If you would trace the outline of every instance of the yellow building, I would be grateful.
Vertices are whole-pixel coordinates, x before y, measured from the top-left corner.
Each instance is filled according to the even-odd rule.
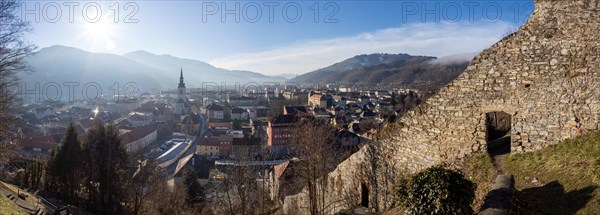
[[[217,144],[202,143],[198,145],[196,150],[196,154],[201,155],[207,155],[211,156],[216,155],[218,156],[220,151],[219,150],[219,145]]]

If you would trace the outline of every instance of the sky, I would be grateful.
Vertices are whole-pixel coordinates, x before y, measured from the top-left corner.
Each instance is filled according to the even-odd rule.
[[[533,0],[441,1],[419,1],[391,0],[375,1],[357,0],[335,1],[195,1],[191,0],[177,1],[148,0],[142,1],[40,1],[24,0],[20,9],[20,17],[30,22],[34,30],[25,37],[40,48],[56,45],[65,45],[93,52],[121,54],[139,50],[204,61],[221,68],[253,71],[269,75],[306,73],[360,54],[381,53],[407,53],[413,55],[424,55],[440,57],[465,53],[477,53],[519,28],[533,11]]]

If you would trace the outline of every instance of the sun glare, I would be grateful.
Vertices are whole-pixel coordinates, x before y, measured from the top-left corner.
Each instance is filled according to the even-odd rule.
[[[114,39],[115,30],[114,23],[109,20],[101,20],[95,23],[85,23],[84,26],[84,34],[83,32],[84,37],[92,42],[93,46],[100,48],[102,47],[107,50],[113,50],[116,46]]]
[[[109,25],[105,22],[99,22],[97,23],[90,23],[86,24],[86,34],[90,35],[94,37],[104,37],[108,36],[109,32]]]

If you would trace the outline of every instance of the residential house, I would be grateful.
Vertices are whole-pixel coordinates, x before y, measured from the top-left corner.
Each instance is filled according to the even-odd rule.
[[[207,122],[207,128],[211,128],[219,130],[232,130],[233,128],[233,123],[231,122]]]
[[[286,115],[294,115],[300,112],[304,113],[305,115],[307,112],[307,110],[305,106],[284,106],[283,109],[283,114]]]
[[[214,120],[219,121],[224,119],[224,108],[221,106],[217,104],[210,104],[206,107],[206,111],[205,114],[208,118],[209,121]]]
[[[315,107],[313,110],[313,114],[316,119],[327,119],[331,117],[331,115],[325,108],[321,107]]]
[[[143,104],[136,108],[134,111],[139,113],[143,113],[147,115],[152,114],[158,115],[159,114],[163,114],[167,112],[168,108],[167,109],[167,104],[154,101],[150,101]]]
[[[234,96],[236,97],[231,97],[227,99],[227,101],[230,105],[235,106],[252,106],[257,104],[257,99],[252,97],[242,96]]]
[[[368,119],[375,119],[377,116],[378,115],[369,109],[364,110],[361,114],[360,113],[361,118]]]
[[[46,161],[50,158],[52,150],[59,146],[64,136],[64,133],[58,134],[39,136],[29,137],[22,138],[17,141],[20,147],[20,153],[24,159],[42,161]]]
[[[186,116],[185,116],[181,122],[181,132],[191,135],[193,135],[197,133],[200,129],[200,116],[197,114],[193,112]]]
[[[234,137],[230,134],[225,134],[227,135],[220,135],[215,139],[218,141],[219,147],[219,154],[221,157],[225,157],[229,156],[232,152],[233,148],[232,145]]]
[[[284,91],[286,92],[283,92],[284,99],[285,98],[289,100],[293,100],[298,99],[298,94],[297,96],[295,92]]]
[[[142,149],[146,147],[157,139],[157,129],[158,129],[157,125],[153,123],[140,127],[134,129],[122,134],[122,141],[125,146],[128,153],[135,153]]]
[[[339,129],[336,131],[336,135],[338,143],[339,144],[344,147],[354,146],[359,144],[360,142],[360,138],[358,135],[348,131],[344,129]]]
[[[360,97],[359,100],[361,103],[367,103],[371,101],[371,100],[370,96],[366,95],[364,95]]]
[[[194,153],[180,159],[177,164],[176,168],[173,174],[173,178],[168,181],[168,185],[172,187],[175,186],[183,185],[184,177],[187,171],[192,170],[196,173],[197,178],[200,185],[204,186],[209,183],[210,173],[211,170],[214,166],[214,160]]]
[[[250,108],[246,108],[244,113],[245,117],[243,117],[249,119],[253,120],[256,120],[257,118],[257,110],[255,109]]]
[[[299,121],[299,117],[292,115],[279,115],[269,121],[267,130],[268,136],[268,146],[282,146],[290,144],[293,132],[298,121]]]
[[[234,120],[243,120],[247,119],[248,115],[243,113],[245,113],[245,110],[241,108],[237,107],[235,107],[231,109],[231,119]]]
[[[220,145],[218,139],[213,138],[209,137],[206,137],[202,138],[198,138],[197,141],[198,141],[195,153],[199,155],[211,156],[220,156]]]
[[[344,116],[346,112],[346,108],[345,104],[344,106],[337,105],[339,106],[337,106],[332,109],[331,110],[332,115],[336,116],[336,117],[340,116]]]
[[[135,127],[144,126],[150,124],[152,121],[151,113],[150,115],[148,115],[141,113],[133,112],[127,117],[127,121],[133,126]]]
[[[256,138],[252,137],[254,138],[233,138],[232,143],[232,153],[234,156],[239,155],[259,155],[261,151],[262,145],[262,139],[260,138]]]
[[[92,112],[92,110],[88,108],[76,107],[71,107],[69,110],[69,112],[73,118],[80,118],[89,117]]]
[[[334,102],[338,105],[336,106],[345,106],[347,103],[347,99],[343,96],[338,95],[334,95],[333,98]]]
[[[46,106],[44,107],[39,107],[34,109],[35,116],[39,119],[42,119],[47,117],[50,116],[54,115],[54,109],[50,106]]]

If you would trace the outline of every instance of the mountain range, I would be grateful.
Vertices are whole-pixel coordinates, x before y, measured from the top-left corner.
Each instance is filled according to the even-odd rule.
[[[202,87],[204,83],[220,84],[224,83],[229,86],[235,83],[245,84],[251,82],[261,83],[268,82],[291,82],[303,84],[312,83],[330,83],[334,82],[352,84],[375,83],[400,83],[406,85],[411,85],[424,82],[433,83],[436,87],[444,85],[459,75],[467,66],[470,58],[465,56],[440,58],[425,56],[413,56],[406,54],[377,54],[359,55],[334,64],[302,75],[286,74],[275,76],[269,76],[254,72],[219,68],[198,60],[180,58],[168,55],[158,55],[143,51],[136,51],[121,55],[88,52],[80,49],[58,45],[41,49],[33,55],[25,59],[34,72],[24,74],[20,74],[21,82],[26,84],[26,89],[33,89],[35,82],[40,83],[40,88],[44,89],[45,84],[54,82],[61,86],[68,82],[73,82],[79,84],[79,91],[85,85],[90,83],[100,85],[103,94],[113,94],[115,82],[122,88],[126,83],[135,82],[138,88],[138,93],[176,88],[181,70],[183,70],[186,86],[190,88]]]
[[[89,52],[75,48],[63,46],[53,46],[42,48],[33,55],[25,59],[28,64],[35,72],[21,74],[19,78],[29,86],[37,82],[41,83],[41,88],[46,83],[55,82],[61,85],[67,82],[76,82],[82,85],[93,82],[98,83],[106,92],[116,82],[123,85],[129,82],[134,82],[139,86],[140,92],[147,92],[153,89],[162,90],[176,88],[179,81],[180,72],[182,69],[187,87],[202,87],[204,83],[210,82],[219,84],[224,83],[228,84],[255,82],[284,82],[288,79],[281,77],[272,77],[249,71],[229,70],[215,67],[207,63],[196,60],[179,58],[168,55],[157,55],[144,51],[137,51],[121,55]]]

